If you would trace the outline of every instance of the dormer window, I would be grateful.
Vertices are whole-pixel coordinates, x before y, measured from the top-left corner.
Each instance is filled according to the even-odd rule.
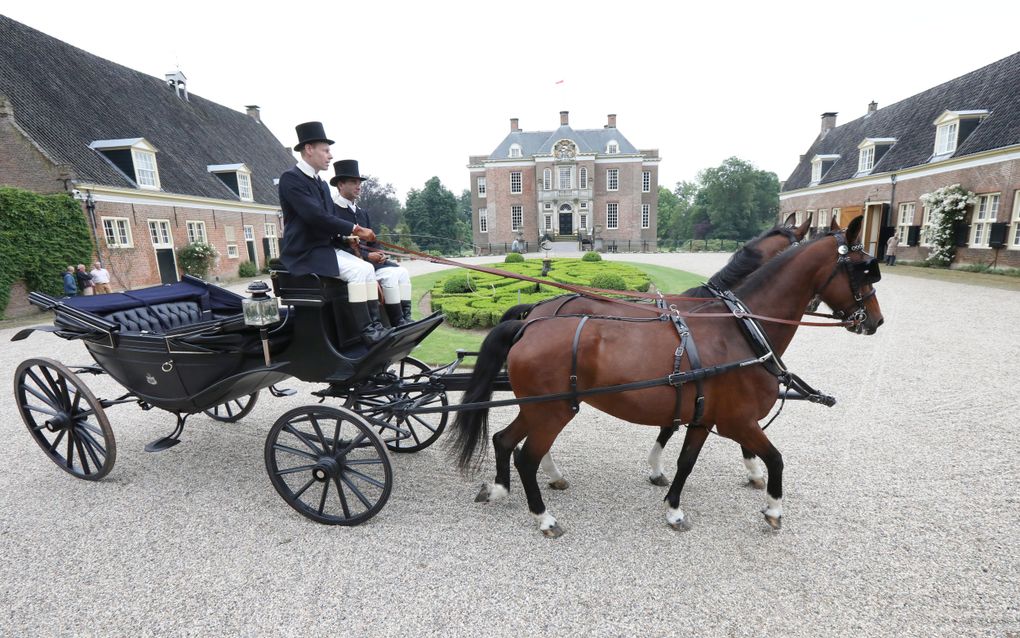
[[[612,140],[607,143],[606,152],[608,154],[619,154],[619,145],[616,140]]]
[[[238,164],[208,165],[207,170],[215,175],[243,201],[254,201],[251,180],[251,170],[243,163]]]
[[[510,146],[509,151],[509,158],[522,158],[522,149],[520,145],[515,143]]]
[[[858,176],[870,173],[879,162],[892,145],[896,142],[896,138],[865,138],[858,146],[859,151]]]
[[[953,154],[961,144],[990,112],[986,110],[968,110],[956,111],[946,110],[932,123],[937,127],[934,153],[932,159],[937,160],[943,159]]]
[[[153,145],[143,138],[126,138],[124,139],[98,140],[91,143],[89,147],[100,153],[126,176],[134,181],[139,188],[149,190],[160,190],[160,182],[156,157],[157,150]]]
[[[827,155],[818,154],[812,160],[811,184],[818,184],[827,172],[839,158],[840,156],[836,154],[825,154]]]

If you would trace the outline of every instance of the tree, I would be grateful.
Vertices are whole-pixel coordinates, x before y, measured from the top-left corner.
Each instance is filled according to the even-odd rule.
[[[745,239],[753,236],[772,224],[779,209],[779,181],[774,173],[759,170],[749,163],[734,156],[723,162],[720,166],[703,170],[698,174],[699,188],[695,201],[692,230],[700,229],[708,236],[730,239]],[[711,226],[706,229],[706,222]]]
[[[458,210],[460,218],[471,227],[472,225],[472,215],[471,192],[469,189],[464,189],[458,200]]]
[[[433,177],[426,182],[423,190],[413,189],[408,193],[405,211],[405,219],[417,243],[425,250],[435,250],[445,252],[453,252],[460,249],[457,241],[458,227],[458,201],[456,196],[442,185],[438,177]]]
[[[664,187],[659,188],[657,232],[659,240],[667,240],[680,241],[691,237],[691,214],[698,188],[696,183],[683,181],[678,183],[674,191],[670,191]]]
[[[389,183],[382,185],[378,179],[371,176],[364,176],[367,178],[362,182],[361,191],[357,203],[359,207],[363,207],[371,214],[373,225],[378,229],[384,225],[390,228],[394,227],[401,221],[402,213],[400,202],[394,195],[395,191],[394,187]]]

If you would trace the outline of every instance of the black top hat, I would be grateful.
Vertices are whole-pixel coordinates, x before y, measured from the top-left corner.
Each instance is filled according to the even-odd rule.
[[[314,121],[300,124],[296,126],[298,142],[294,149],[296,151],[300,151],[304,144],[323,141],[331,145],[335,142],[327,137],[321,122]]]
[[[353,178],[365,181],[367,178],[360,176],[358,161],[351,159],[345,159],[334,163],[335,176],[330,179],[330,185],[335,186],[343,178]]]

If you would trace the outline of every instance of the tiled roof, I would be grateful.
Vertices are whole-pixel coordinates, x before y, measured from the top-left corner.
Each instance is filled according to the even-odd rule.
[[[959,157],[1003,147],[1020,144],[1020,100],[1017,96],[1017,88],[1020,84],[1020,52],[830,130],[826,136],[816,139],[784,184],[783,191],[790,191],[810,186],[811,160],[816,155],[837,154],[841,157],[823,177],[820,183],[825,184],[851,179],[856,175],[858,164],[858,145],[866,138],[893,138],[897,140],[874,167],[870,174],[886,173],[929,163],[934,151],[936,128],[932,123],[945,111],[987,110],[991,112],[949,157]]]
[[[489,156],[489,160],[508,159],[510,146],[515,143],[521,146],[523,159],[538,154],[552,154],[554,144],[561,139],[570,139],[577,144],[579,152],[604,154],[609,141],[617,140],[620,154],[637,154],[638,150],[615,128],[591,129],[576,130],[567,125],[563,125],[554,131],[518,131],[509,133]]]
[[[236,201],[239,197],[206,168],[210,165],[244,163],[251,169],[254,202],[278,206],[277,188],[272,181],[295,163],[293,157],[265,126],[251,117],[193,94],[185,102],[162,80],[110,62],[0,15],[0,93],[9,98],[17,124],[55,161],[71,165],[81,181],[133,189],[136,185],[88,144],[97,140],[144,138],[156,148],[161,189],[166,192]]]

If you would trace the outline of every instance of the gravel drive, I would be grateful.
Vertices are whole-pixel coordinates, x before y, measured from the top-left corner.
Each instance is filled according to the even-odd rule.
[[[583,408],[552,450],[572,486],[565,492],[544,491],[547,504],[568,533],[558,540],[543,539],[529,515],[516,475],[510,500],[489,506],[472,502],[481,481],[491,479],[491,462],[479,477],[461,477],[442,442],[416,455],[392,455],[396,486],[381,514],[354,529],[316,525],[292,511],[274,491],[265,473],[262,451],[266,432],[284,410],[315,402],[308,392],[319,386],[292,381],[299,395],[277,400],[264,393],[254,411],[238,424],[219,424],[201,415],[190,418],[181,445],[156,455],[143,452],[144,444],[173,430],[173,416],[128,405],[108,409],[120,452],[113,473],[97,484],[75,479],[55,468],[26,433],[10,391],[14,368],[27,357],[46,356],[71,364],[91,363],[82,345],[42,333],[12,344],[13,329],[0,330],[0,367],[7,390],[0,392],[0,459],[0,636],[303,636],[338,633],[359,636],[677,636],[1020,636],[1020,530],[1018,394],[1020,293],[906,277],[888,267],[877,291],[886,322],[873,337],[802,327],[785,358],[790,368],[839,401],[834,408],[793,402],[768,431],[786,466],[783,530],[771,532],[760,513],[765,493],[744,487],[745,474],[736,444],[713,436],[707,444],[682,496],[694,529],[677,534],[664,523],[663,489],[646,481],[645,456],[656,432]],[[659,263],[709,275],[725,261],[722,255],[620,255],[613,258]],[[122,392],[108,377],[84,378],[98,396],[110,398]],[[491,417],[494,428],[509,422],[514,410],[502,408]],[[670,464],[679,452],[679,439],[665,450]],[[412,261],[412,275],[435,268]]]

